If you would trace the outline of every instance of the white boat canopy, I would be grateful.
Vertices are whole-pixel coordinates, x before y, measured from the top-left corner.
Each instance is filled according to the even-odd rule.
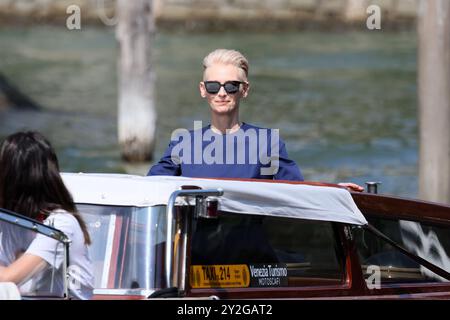
[[[63,180],[77,203],[107,205],[144,207],[159,205],[167,205],[170,195],[183,186],[197,186],[203,189],[216,189],[221,188],[224,192],[223,196],[219,197],[219,210],[238,213],[288,217],[301,219],[339,222],[360,225],[366,225],[367,221],[357,207],[350,194],[346,189],[332,187],[314,186],[302,184],[295,184],[249,181],[241,181],[164,176],[150,176],[146,177],[121,174],[106,174],[62,173]],[[185,201],[181,198],[176,202],[181,205]]]

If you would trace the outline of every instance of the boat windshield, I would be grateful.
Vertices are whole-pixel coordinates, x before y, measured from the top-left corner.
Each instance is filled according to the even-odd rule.
[[[164,272],[164,258],[166,222],[166,206],[141,207],[112,206],[85,204],[77,204],[78,209],[86,222],[93,243],[89,248],[94,270],[95,289],[138,289],[153,290],[165,287]]]
[[[45,251],[45,262],[18,285],[19,290],[22,296],[35,297],[56,297],[60,298],[64,297],[64,277],[66,262],[65,258],[67,253],[65,244],[61,241],[54,238],[60,233],[56,229],[50,228],[30,219],[11,213],[5,212],[1,209],[0,214],[0,265],[5,267],[9,266],[24,254],[28,253],[37,254],[32,250],[40,248],[38,244],[46,243],[46,248],[53,248]]]

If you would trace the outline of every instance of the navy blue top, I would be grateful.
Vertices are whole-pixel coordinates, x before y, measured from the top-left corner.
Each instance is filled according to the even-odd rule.
[[[303,177],[296,163],[288,157],[285,144],[279,137],[278,130],[260,128],[244,122],[238,131],[227,134],[219,134],[212,131],[210,125],[200,129],[188,131],[184,129],[178,130],[177,135],[173,137],[163,156],[158,163],[151,167],[147,175],[164,175],[194,177],[221,178],[249,178],[304,181]],[[277,155],[276,149],[280,150]]]

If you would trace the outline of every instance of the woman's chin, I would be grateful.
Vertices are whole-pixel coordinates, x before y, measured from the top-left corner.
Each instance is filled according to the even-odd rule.
[[[219,114],[229,114],[235,109],[229,106],[215,106],[211,108],[214,113]]]

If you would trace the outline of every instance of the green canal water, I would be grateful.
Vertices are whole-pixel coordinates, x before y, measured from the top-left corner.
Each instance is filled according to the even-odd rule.
[[[250,62],[250,81],[252,86],[250,96],[241,105],[241,120],[265,127],[279,128],[281,136],[286,142],[290,157],[297,161],[307,180],[327,182],[351,181],[362,184],[370,180],[382,181],[381,192],[416,198],[418,187],[418,163],[416,69],[416,33],[412,32],[391,33],[366,31],[339,33],[302,32],[264,33],[233,32],[224,34],[158,33],[154,42],[154,64],[156,72],[156,103],[158,116],[155,160],[161,156],[168,143],[172,130],[179,128],[192,128],[194,120],[208,121],[208,107],[199,95],[197,87],[201,77],[201,60],[205,54],[217,47],[234,48],[245,53]],[[0,138],[21,129],[34,129],[43,132],[56,146],[63,171],[78,172],[126,172],[145,174],[150,164],[128,165],[121,161],[117,143],[117,90],[116,59],[117,50],[113,28],[83,27],[82,31],[69,31],[64,28],[44,26],[6,28],[0,29],[0,71],[45,108],[38,112],[5,111],[0,113]]]

